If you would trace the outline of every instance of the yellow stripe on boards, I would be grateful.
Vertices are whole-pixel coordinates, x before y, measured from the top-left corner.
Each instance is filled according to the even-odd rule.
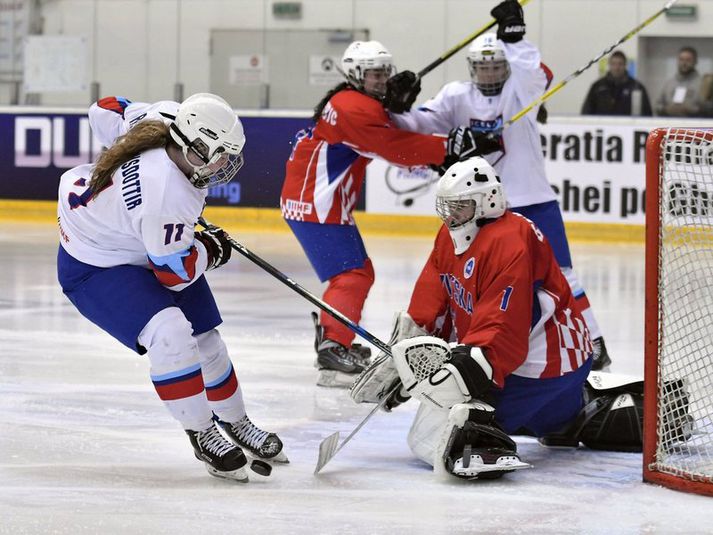
[[[272,208],[222,207],[207,207],[205,215],[208,220],[231,231],[289,232],[289,228],[281,216],[280,210]],[[354,215],[361,232],[366,235],[393,235],[434,237],[442,222],[435,216],[417,216],[374,214],[356,211]],[[611,242],[644,243],[644,225],[569,222],[565,224],[569,240],[575,242]],[[56,223],[56,201],[36,201],[0,199],[0,221],[43,223]]]

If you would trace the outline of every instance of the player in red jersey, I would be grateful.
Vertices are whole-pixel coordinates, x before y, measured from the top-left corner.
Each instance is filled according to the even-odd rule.
[[[521,461],[511,434],[535,435],[545,445],[577,447],[580,441],[591,448],[621,451],[641,451],[642,383],[600,372],[591,372],[593,348],[587,326],[548,241],[534,223],[523,216],[506,210],[506,201],[498,175],[485,159],[476,157],[451,165],[438,183],[436,209],[444,224],[437,236],[432,251],[416,283],[407,312],[399,313],[391,340],[391,355],[381,354],[354,383],[350,394],[356,402],[384,402],[389,409],[412,397],[422,401],[407,440],[413,452],[439,472],[468,479],[494,478],[531,465]],[[671,396],[681,415],[685,414],[683,398],[672,395],[681,388],[671,384]],[[680,422],[672,421],[668,424],[684,437]]]
[[[393,71],[392,56],[380,43],[358,41],[349,45],[342,58],[342,67],[347,80],[331,90],[315,108],[314,127],[298,132],[292,153],[286,165],[286,175],[280,201],[283,216],[299,241],[321,281],[330,281],[322,299],[355,322],[360,320],[363,306],[374,280],[374,271],[352,214],[363,185],[366,167],[375,155],[399,166],[443,165],[477,154],[484,154],[499,149],[499,143],[476,135],[464,127],[453,129],[448,136],[418,134],[397,129],[384,107],[387,83]],[[323,312],[318,322],[315,314],[317,363],[320,373],[318,384],[326,386],[347,386],[369,361],[368,349],[352,346],[353,332]]]

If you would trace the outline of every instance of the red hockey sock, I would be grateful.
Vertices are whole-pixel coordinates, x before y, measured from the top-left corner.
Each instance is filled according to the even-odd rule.
[[[362,267],[344,272],[330,279],[329,284],[323,296],[324,301],[356,323],[360,322],[363,306],[375,277],[371,260],[367,258]],[[324,337],[337,342],[349,348],[355,336],[351,330],[324,312],[320,316],[320,322],[324,329]]]

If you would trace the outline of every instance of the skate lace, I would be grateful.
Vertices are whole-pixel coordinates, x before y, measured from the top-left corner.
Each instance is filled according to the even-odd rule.
[[[210,429],[200,433],[198,443],[206,450],[218,456],[222,456],[229,451],[235,448],[235,446],[224,438],[217,428],[213,425]]]
[[[251,422],[247,416],[246,416],[236,424],[233,425],[234,430],[239,439],[247,444],[252,448],[257,449],[262,446],[269,433],[260,429]]]

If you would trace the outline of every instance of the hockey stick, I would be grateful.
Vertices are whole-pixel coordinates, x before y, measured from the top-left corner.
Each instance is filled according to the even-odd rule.
[[[232,248],[318,307],[391,357],[391,351],[388,345],[323,301],[294,281],[231,237],[227,236]],[[339,438],[339,432],[332,434],[320,443],[318,461],[314,473],[317,474],[344,446],[386,402],[393,393],[401,386],[399,382],[341,443],[337,445]],[[201,216],[197,222],[207,229],[217,228]]]
[[[661,9],[652,15],[598,55],[592,59],[583,67],[572,73],[519,112],[504,123],[503,129],[508,127],[521,118],[538,105],[546,101],[568,83],[577,77],[619,45],[623,43],[647,26],[662,14],[669,10],[679,0],[669,0]]]
[[[474,33],[470,35],[444,53],[435,60],[419,71],[416,75],[417,81],[440,65],[462,49],[474,40],[493,28],[498,23],[494,19]],[[519,0],[520,6],[524,6],[531,1],[529,0]]]
[[[341,450],[377,411],[385,405],[387,401],[401,386],[400,380],[381,400],[354,429],[340,444],[339,439],[340,435],[339,430],[320,442],[318,460],[313,474],[317,475],[322,468]],[[391,352],[389,351],[386,353],[391,357]]]
[[[227,236],[232,248],[257,265],[284,284],[289,287],[354,332],[384,352],[390,354],[390,350],[389,346],[363,328],[323,301],[307,290],[273,266],[255,254],[231,237]],[[201,216],[197,222],[207,229],[218,228],[206,220]]]

